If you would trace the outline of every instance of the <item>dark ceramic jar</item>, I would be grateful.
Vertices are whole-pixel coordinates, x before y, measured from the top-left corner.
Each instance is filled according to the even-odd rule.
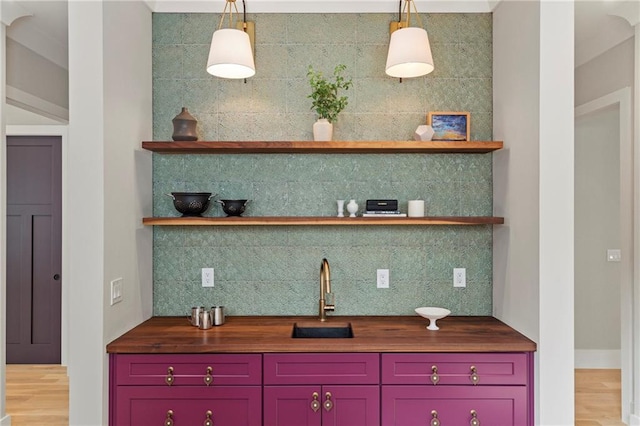
[[[172,137],[173,141],[194,141],[198,140],[196,130],[197,120],[191,115],[186,107],[182,107],[182,111],[172,121],[174,129]]]

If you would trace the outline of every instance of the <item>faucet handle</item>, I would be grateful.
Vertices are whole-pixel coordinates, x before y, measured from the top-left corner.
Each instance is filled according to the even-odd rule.
[[[325,296],[325,305],[324,307],[325,311],[334,311],[335,309],[335,297],[334,293],[326,293]]]

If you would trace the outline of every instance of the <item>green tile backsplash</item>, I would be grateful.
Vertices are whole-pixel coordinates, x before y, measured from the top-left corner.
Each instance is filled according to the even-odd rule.
[[[490,14],[422,14],[431,42],[436,71],[426,77],[399,81],[384,75],[389,23],[395,15],[379,14],[268,14],[248,15],[256,24],[256,75],[246,82],[213,78],[205,70],[210,39],[220,16],[213,14],[153,14],[153,127],[155,140],[171,140],[172,119],[184,105],[197,118],[200,140],[311,140],[314,115],[309,109],[309,88],[305,73],[309,64],[329,74],[337,63],[344,63],[355,84],[347,93],[350,103],[334,126],[335,140],[408,140],[429,111],[470,111],[472,140],[492,140],[492,19]],[[492,308],[492,226],[450,227],[154,227],[154,315],[183,315],[194,305],[224,304],[230,315],[317,315],[319,266],[324,256],[330,261],[337,315],[411,315],[415,307],[428,305],[448,307],[457,315],[491,315]],[[166,194],[173,191],[207,191],[219,194],[219,198],[250,198],[246,215],[335,216],[337,199],[356,199],[362,207],[367,198],[398,198],[405,212],[407,199],[425,198],[427,215],[492,215],[492,171],[490,154],[457,155],[387,155],[375,154],[357,155],[283,154],[255,155],[154,155],[153,174],[154,216],[178,216]],[[467,289],[452,288],[452,268],[467,267]],[[200,287],[201,267],[215,267],[215,289]],[[390,268],[391,289],[375,289],[377,268]],[[214,203],[205,216],[223,216],[220,206]]]

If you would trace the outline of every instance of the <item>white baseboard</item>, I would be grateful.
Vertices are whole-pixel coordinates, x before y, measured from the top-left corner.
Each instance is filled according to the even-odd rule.
[[[575,368],[586,369],[621,369],[621,354],[620,350],[575,350]]]
[[[633,426],[640,426],[640,416],[639,416],[632,414],[630,417],[630,425]]]
[[[11,426],[11,417],[8,415],[0,419],[0,426]]]

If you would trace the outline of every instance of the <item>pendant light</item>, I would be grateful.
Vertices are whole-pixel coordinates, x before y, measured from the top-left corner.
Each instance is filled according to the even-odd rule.
[[[255,74],[255,67],[252,44],[253,44],[255,27],[253,22],[246,22],[246,8],[243,0],[243,21],[237,23],[236,28],[233,27],[233,12],[239,15],[235,0],[227,0],[223,11],[218,29],[213,34],[207,64],[207,72],[218,77],[230,79],[245,79]],[[228,12],[228,28],[222,28]]]
[[[422,27],[421,20],[413,0],[405,0],[404,9],[402,7],[402,0],[399,0],[399,21],[390,23],[390,31],[391,35],[385,71],[388,76],[399,78],[409,78],[422,76],[428,74],[434,70],[433,60],[427,32]],[[420,27],[410,27],[412,5]],[[402,21],[402,14],[405,14],[406,20]]]

